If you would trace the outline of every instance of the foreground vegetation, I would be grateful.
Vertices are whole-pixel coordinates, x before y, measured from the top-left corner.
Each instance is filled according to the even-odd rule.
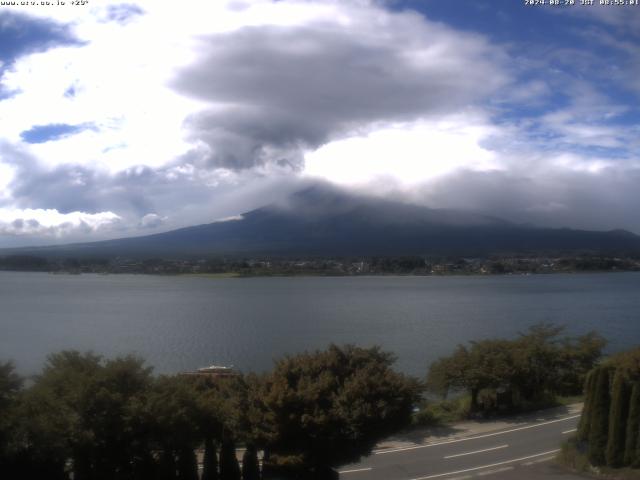
[[[333,468],[357,460],[370,453],[378,441],[413,424],[429,424],[456,420],[464,417],[526,410],[562,395],[580,394],[586,376],[600,361],[604,340],[594,332],[578,337],[562,336],[562,328],[540,323],[512,340],[499,339],[485,340],[458,347],[451,355],[432,364],[425,383],[392,370],[393,356],[376,348],[330,347],[326,350],[284,357],[266,374],[223,377],[180,376],[154,376],[141,359],[129,356],[106,360],[94,354],[66,351],[50,356],[41,373],[28,381],[17,376],[11,363],[0,364],[0,477],[5,478],[41,478],[65,480],[150,479],[199,479],[198,463],[203,464],[202,480],[275,478],[308,479],[338,478]],[[441,402],[426,401],[423,396],[425,389],[444,398]],[[245,448],[241,467],[235,455],[238,445]],[[424,407],[417,414],[416,405]]]
[[[456,394],[465,393],[468,401],[462,402],[458,399],[440,405],[453,405],[453,409],[466,407],[470,415],[483,415],[499,412],[524,411],[556,404],[558,398],[581,394],[586,376],[600,359],[606,342],[599,334],[593,332],[577,337],[562,336],[563,328],[549,324],[537,324],[514,340],[492,339],[473,342],[468,346],[460,345],[451,356],[442,358],[431,365],[427,377],[427,389],[445,399],[452,393]]]
[[[577,434],[563,449],[563,460],[574,468],[581,470],[590,470],[594,468],[614,469],[627,468],[621,471],[624,477],[633,478],[640,478],[640,473],[628,469],[640,467],[640,347],[631,351],[616,355],[592,370],[587,376],[585,391],[585,403]]]
[[[101,479],[198,479],[196,451],[204,448],[204,479],[259,479],[257,451],[264,450],[263,478],[332,478],[336,476],[331,467],[358,459],[369,452],[377,442],[410,422],[412,408],[419,396],[419,387],[416,381],[392,370],[393,356],[376,349],[331,346],[329,350],[283,358],[269,374],[219,378],[214,381],[200,377],[170,376],[154,377],[140,358],[128,357],[105,360],[95,355],[68,351],[52,355],[39,376],[26,389],[10,363],[0,366],[0,472],[3,479],[33,478],[68,479],[72,472],[74,480]],[[242,443],[246,448],[241,472],[236,456],[236,445]]]

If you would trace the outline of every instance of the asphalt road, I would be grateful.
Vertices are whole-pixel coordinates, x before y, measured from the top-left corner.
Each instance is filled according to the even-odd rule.
[[[340,479],[345,480],[428,480],[432,479],[457,480],[476,477],[483,478],[539,478],[538,474],[544,470],[539,467],[555,457],[563,441],[574,432],[580,415],[569,415],[563,417],[520,425],[498,431],[472,436],[464,438],[378,451],[356,464],[345,466],[340,469]],[[545,478],[550,478],[546,473],[541,473]]]

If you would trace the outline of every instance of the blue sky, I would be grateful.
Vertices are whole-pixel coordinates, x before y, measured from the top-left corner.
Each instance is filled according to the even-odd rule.
[[[99,239],[156,232],[233,216],[279,199],[313,181],[326,181],[374,195],[388,196],[433,207],[472,210],[544,226],[601,229],[625,228],[640,234],[638,181],[640,177],[640,56],[640,6],[526,6],[521,1],[349,0],[187,0],[184,7],[146,0],[119,3],[96,0],[85,6],[0,8],[0,246]]]

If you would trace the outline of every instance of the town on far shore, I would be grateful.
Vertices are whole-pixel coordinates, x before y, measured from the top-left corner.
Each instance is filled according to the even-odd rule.
[[[85,273],[114,274],[203,275],[232,277],[237,276],[291,276],[308,275],[331,276],[386,275],[510,275],[592,272],[640,271],[640,256],[613,256],[589,253],[577,255],[559,255],[550,256],[528,255],[494,255],[486,257],[438,257],[418,256],[350,257],[327,258],[323,257],[270,257],[258,258],[226,257],[179,259],[139,259],[122,257],[108,258],[49,258],[26,255],[13,255],[0,257],[0,271],[33,271],[76,274]]]

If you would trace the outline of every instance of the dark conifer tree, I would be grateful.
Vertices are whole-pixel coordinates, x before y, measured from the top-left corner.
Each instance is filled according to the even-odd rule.
[[[577,434],[578,440],[583,441],[587,440],[589,436],[589,429],[591,417],[591,407],[594,389],[594,382],[597,370],[591,370],[586,377],[584,390],[585,398],[582,412],[578,427],[578,431]]]
[[[241,480],[241,474],[240,469],[236,455],[235,443],[231,440],[225,440],[222,444],[220,456],[220,480]]]
[[[632,387],[631,392],[629,414],[627,419],[626,438],[624,460],[624,464],[628,466],[637,466],[640,462],[640,457],[638,454],[640,447],[640,382],[635,382]]]
[[[260,480],[260,474],[259,465],[256,448],[252,445],[248,445],[246,450],[243,456],[242,469],[242,480]]]
[[[170,450],[166,449],[161,453],[159,471],[158,479],[162,480],[176,480],[176,465],[174,453]]]
[[[199,480],[198,475],[197,459],[195,452],[192,448],[185,448],[181,449],[178,456],[178,477],[177,475],[178,480]]]
[[[591,395],[593,395],[592,402],[590,409],[590,420],[587,455],[590,462],[594,465],[598,466],[606,463],[605,453],[607,444],[609,413],[610,405],[610,396],[609,392],[610,380],[610,369],[606,367],[599,367],[596,373],[596,377]]]
[[[136,480],[156,480],[158,476],[158,466],[156,461],[151,453],[148,452],[135,459],[133,466],[133,478]]]
[[[207,438],[205,441],[205,447],[203,463],[203,469],[202,480],[219,480],[218,467],[218,462],[216,448],[211,438]]]
[[[620,467],[623,465],[625,450],[626,423],[628,418],[629,408],[630,392],[628,384],[624,374],[620,369],[617,369],[613,381],[609,419],[609,423],[608,440],[606,452],[606,461],[608,466],[615,467]]]

